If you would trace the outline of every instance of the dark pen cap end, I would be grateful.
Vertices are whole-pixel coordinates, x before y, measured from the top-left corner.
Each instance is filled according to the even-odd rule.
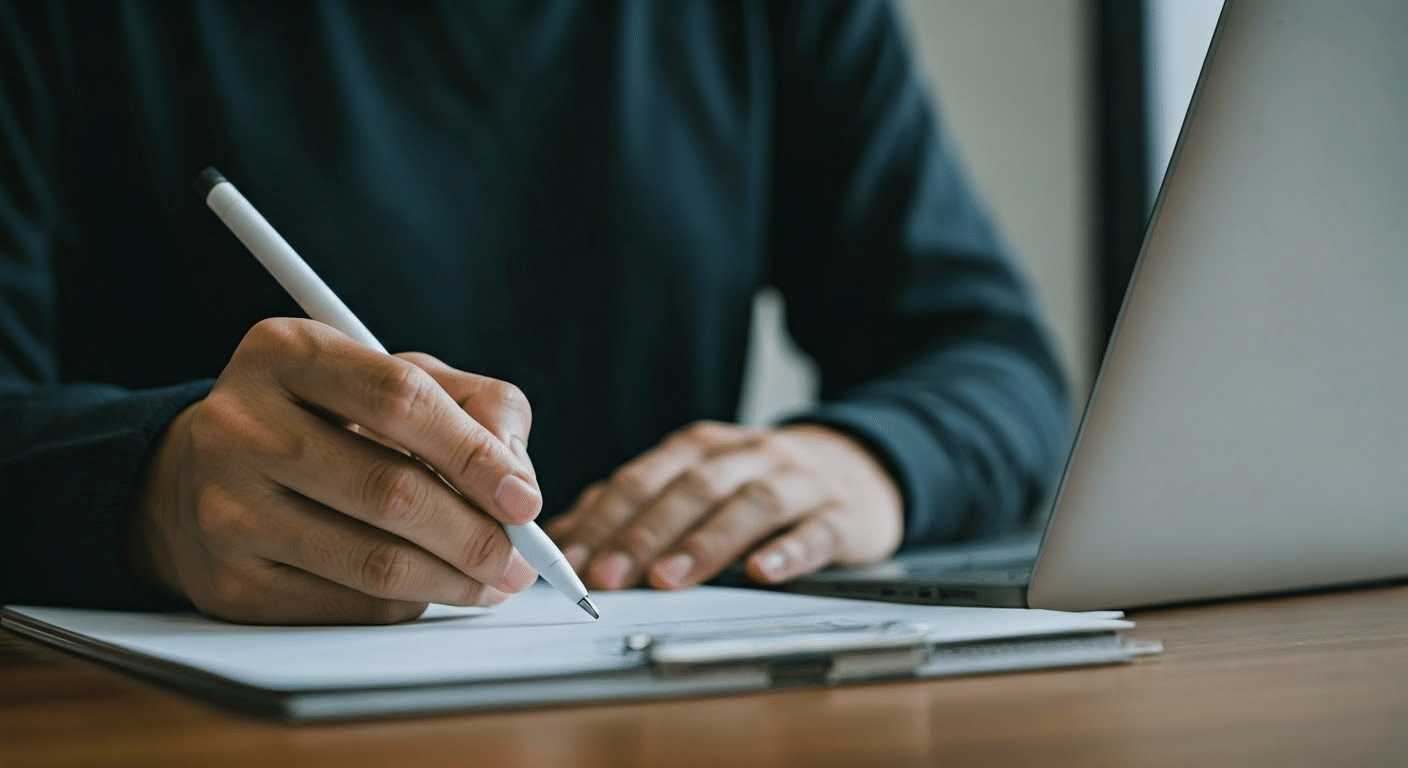
[[[200,173],[195,182],[194,187],[195,190],[202,200],[206,199],[215,186],[228,180],[221,173],[212,166],[208,166]]]

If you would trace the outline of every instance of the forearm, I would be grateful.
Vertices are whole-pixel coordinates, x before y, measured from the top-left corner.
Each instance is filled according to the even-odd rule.
[[[986,328],[960,340],[944,343],[900,367],[828,400],[795,420],[822,423],[853,435],[876,454],[897,482],[905,504],[905,546],[1010,530],[1024,522],[1047,496],[1067,447],[1069,419],[1064,384],[1047,348],[1025,324],[993,321]]]
[[[178,411],[206,394],[210,382],[194,382],[165,388],[135,391],[87,383],[11,390],[0,396],[0,423],[6,424],[0,440],[0,487],[4,529],[0,536],[0,602],[57,604],[134,609],[164,609],[185,605],[153,590],[134,574],[126,555],[127,532],[134,498],[152,445]]]
[[[888,3],[805,3],[784,6],[778,29],[779,61],[778,157],[772,280],[787,299],[788,327],[797,343],[817,360],[822,380],[822,405],[798,418],[844,430],[869,447],[893,475],[905,500],[906,545],[1013,528],[1042,501],[1066,448],[1068,420],[1064,382],[1027,286],[973,187],[906,51],[899,22]]]

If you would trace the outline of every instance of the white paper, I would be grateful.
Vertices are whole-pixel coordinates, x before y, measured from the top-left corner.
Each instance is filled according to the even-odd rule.
[[[493,609],[432,606],[417,622],[376,627],[277,627],[234,625],[193,614],[149,614],[8,605],[10,611],[120,648],[201,669],[261,688],[281,691],[396,686],[548,676],[640,667],[640,656],[624,651],[624,639],[629,634],[707,631],[731,626],[741,628],[828,620],[903,621],[925,625],[934,643],[1127,629],[1133,624],[1103,615],[1017,609],[919,606],[784,594],[757,590],[703,587],[677,592],[633,590],[592,594],[602,619],[595,621],[542,582]]]

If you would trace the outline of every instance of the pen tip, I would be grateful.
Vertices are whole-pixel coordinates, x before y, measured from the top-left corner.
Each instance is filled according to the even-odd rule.
[[[583,597],[577,604],[595,619],[599,619],[600,617],[599,613],[594,605],[590,600],[589,597]]]

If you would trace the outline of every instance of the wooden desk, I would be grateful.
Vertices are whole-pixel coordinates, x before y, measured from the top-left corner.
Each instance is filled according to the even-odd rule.
[[[100,765],[497,766],[956,766],[1408,766],[1408,585],[1367,590],[1140,613],[1135,636],[1165,641],[1165,654],[1135,665],[931,681],[893,683],[648,703],[606,705],[357,724],[285,726],[233,715],[0,632],[0,766]]]

